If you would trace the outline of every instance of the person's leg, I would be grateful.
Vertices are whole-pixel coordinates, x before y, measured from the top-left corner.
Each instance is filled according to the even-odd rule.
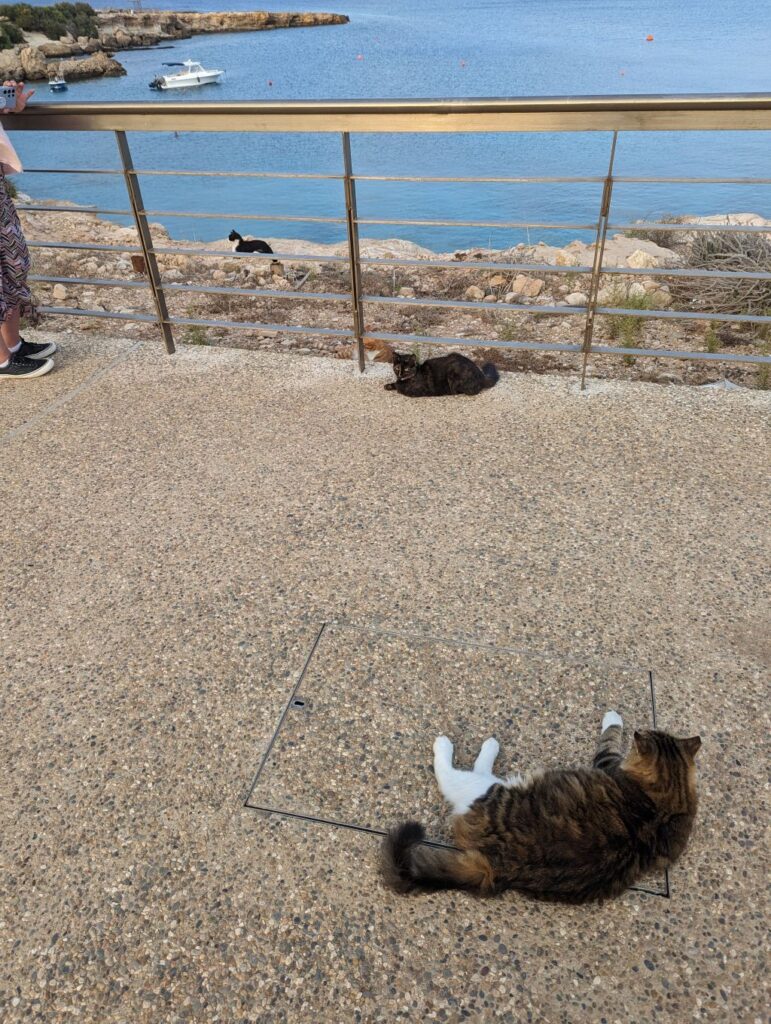
[[[14,310],[9,310],[4,321],[0,325],[0,363],[5,362],[14,352],[18,350],[21,344],[20,337],[20,311],[17,306]]]

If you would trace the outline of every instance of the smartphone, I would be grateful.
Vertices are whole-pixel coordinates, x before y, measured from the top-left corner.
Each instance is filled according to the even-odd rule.
[[[12,86],[2,86],[0,89],[0,96],[3,102],[3,108],[7,109],[10,108],[15,108],[16,104],[16,87]]]

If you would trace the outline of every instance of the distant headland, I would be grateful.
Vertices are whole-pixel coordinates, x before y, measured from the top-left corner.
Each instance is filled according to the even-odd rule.
[[[63,74],[68,80],[120,76],[127,72],[112,54],[121,50],[151,47],[170,41],[207,33],[245,32],[345,24],[350,20],[346,15],[320,12],[279,12],[257,11],[219,12],[183,12],[152,10],[111,9],[95,10],[82,3],[62,4],[51,7],[32,8],[27,5],[0,5],[0,78],[33,81],[47,80],[52,74]]]

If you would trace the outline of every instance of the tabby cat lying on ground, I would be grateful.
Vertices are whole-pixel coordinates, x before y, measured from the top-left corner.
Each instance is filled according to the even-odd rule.
[[[453,807],[456,850],[421,845],[425,832],[420,823],[408,822],[391,831],[384,842],[381,867],[387,884],[400,893],[451,888],[469,889],[486,896],[512,887],[542,899],[578,903],[617,896],[646,873],[672,864],[683,852],[693,824],[697,806],[694,757],[702,742],[699,737],[680,739],[658,731],[634,732],[634,745],[624,759],[621,753],[622,719],[611,710],[603,718],[600,742],[591,768],[545,770],[499,779],[491,773],[500,746],[493,738],[485,740],[471,772],[455,769],[452,764],[453,746],[443,735],[434,742],[434,770],[441,793]]]
[[[474,395],[495,385],[500,377],[493,363],[486,363],[480,368],[468,358],[458,353],[429,359],[420,364],[414,354],[393,353],[393,367],[397,380],[385,385],[385,390],[395,390],[409,397],[429,397],[447,395]]]

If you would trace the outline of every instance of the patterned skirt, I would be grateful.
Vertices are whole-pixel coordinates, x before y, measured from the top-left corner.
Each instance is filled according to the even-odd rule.
[[[6,178],[0,169],[0,322],[5,321],[9,313],[19,306],[22,316],[34,318],[34,305],[27,281],[30,265],[30,256],[14,204],[7,191]]]

